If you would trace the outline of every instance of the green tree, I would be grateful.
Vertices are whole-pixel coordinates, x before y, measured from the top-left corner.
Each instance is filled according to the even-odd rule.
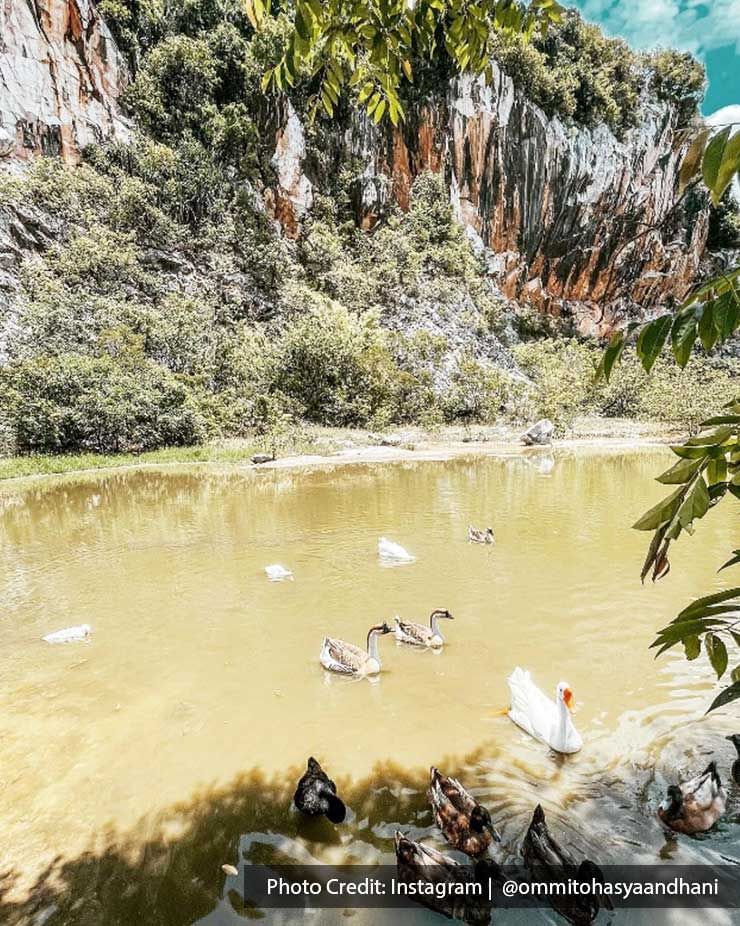
[[[293,85],[306,73],[318,82],[313,102],[332,117],[345,86],[357,90],[357,99],[377,124],[386,114],[395,125],[405,117],[398,90],[404,81],[413,81],[413,61],[427,61],[446,54],[456,71],[484,75],[489,82],[492,78],[492,54],[496,34],[501,32],[520,33],[530,37],[561,17],[562,9],[556,0],[532,0],[527,7],[512,0],[322,0],[295,0],[293,26],[284,55],[277,65],[266,72],[262,87],[274,84],[279,90]],[[269,4],[262,0],[244,0],[250,21],[256,30],[261,29],[268,16]]]
[[[694,524],[725,499],[740,500],[740,395],[732,395],[721,413],[701,423],[699,434],[672,448],[679,461],[657,478],[660,483],[674,487],[671,493],[639,519],[634,528],[653,533],[641,574],[642,581],[650,574],[655,582],[670,571],[669,553],[671,545],[683,533],[693,533]],[[696,288],[676,311],[664,314],[641,326],[634,323],[614,334],[603,356],[597,375],[607,379],[629,343],[633,342],[646,373],[650,371],[668,343],[674,360],[682,369],[687,364],[698,341],[707,354],[730,340],[740,328],[740,267],[735,267],[716,275]],[[681,643],[688,660],[697,659],[703,647],[719,680],[723,679],[731,665],[730,649],[734,650],[729,686],[723,689],[709,706],[709,712],[740,697],[740,587],[732,587],[694,601],[660,632],[652,645],[661,654]],[[709,127],[698,134],[690,146],[681,169],[681,184],[684,191],[700,175],[716,205],[740,172],[740,131],[731,124],[714,133]],[[736,550],[721,569],[740,564],[740,550]]]

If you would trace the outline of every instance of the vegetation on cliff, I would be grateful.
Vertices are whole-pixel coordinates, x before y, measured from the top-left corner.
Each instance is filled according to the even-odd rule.
[[[279,435],[300,420],[343,426],[514,420],[547,414],[563,426],[580,412],[698,420],[722,398],[735,361],[695,361],[707,388],[667,368],[658,381],[635,374],[617,387],[589,388],[596,348],[586,343],[552,341],[566,333],[507,306],[488,281],[482,260],[454,220],[442,178],[422,174],[411,191],[409,212],[391,208],[371,236],[354,226],[350,163],[315,200],[298,241],[285,240],[267,219],[260,194],[274,180],[273,145],[264,132],[265,108],[261,77],[282,59],[292,28],[289,14],[277,12],[257,33],[239,0],[198,0],[176,5],[105,0],[100,5],[136,70],[124,100],[137,124],[137,135],[131,144],[109,144],[87,151],[84,165],[73,169],[52,160],[39,160],[23,178],[0,178],[0,206],[30,206],[55,229],[47,248],[25,260],[13,318],[4,320],[6,362],[0,370],[0,441],[7,452],[136,451],[251,433]],[[547,110],[589,125],[605,122],[619,131],[634,123],[641,93],[654,92],[693,112],[703,79],[694,61],[668,53],[646,61],[570,13],[545,36],[527,45],[512,31],[497,42],[501,63]],[[414,92],[438,92],[447,73],[443,60],[418,71]],[[297,108],[306,107],[315,88],[308,76],[290,93]],[[311,156],[319,160],[323,126],[316,124]]]

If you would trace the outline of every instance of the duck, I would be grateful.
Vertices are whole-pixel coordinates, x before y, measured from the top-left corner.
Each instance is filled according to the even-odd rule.
[[[468,527],[468,541],[470,542],[484,544],[493,544],[495,540],[493,529],[489,527],[484,530],[474,528],[472,525]]]
[[[328,637],[324,638],[320,654],[320,662],[325,669],[343,674],[355,676],[365,676],[378,674],[381,669],[381,664],[378,651],[378,637],[393,632],[386,622],[372,626],[367,635],[366,651],[348,642]]]
[[[604,875],[600,868],[589,860],[584,860],[579,864],[565,851],[559,846],[549,831],[542,806],[538,804],[534,811],[532,819],[522,844],[522,854],[525,864],[538,881],[547,881],[549,874],[554,881],[561,881],[565,878],[578,880],[590,884],[595,881],[604,884]],[[586,926],[592,922],[598,914],[600,907],[599,897],[591,895],[568,896],[552,894],[549,899],[553,907],[568,920],[577,926]],[[605,896],[604,903],[609,909],[613,909],[609,898]]]
[[[443,776],[435,766],[430,771],[430,786],[428,795],[432,808],[435,822],[451,846],[472,857],[478,857],[487,851],[493,840],[500,842],[500,837],[494,827],[489,813],[462,785],[457,779]]]
[[[327,775],[317,760],[313,757],[309,757],[306,770],[298,783],[293,800],[295,805],[300,812],[308,816],[326,816],[332,823],[339,824],[345,821],[346,815],[346,806],[336,793],[336,785]]]
[[[413,840],[396,830],[394,839],[399,882],[413,884],[462,884],[486,881],[497,874],[485,860],[477,861],[473,869],[452,859],[433,847]],[[422,904],[452,919],[458,919],[471,924],[490,924],[490,903],[476,896],[472,901],[462,896],[457,898],[452,891],[448,897],[439,896],[436,891],[419,898]]]
[[[657,815],[665,825],[676,832],[687,835],[692,835],[710,830],[726,810],[727,796],[716,768],[716,764],[713,760],[701,774],[681,784],[668,786],[666,798],[659,805]]]
[[[274,450],[270,454],[266,453],[258,453],[254,455],[250,458],[252,463],[255,465],[262,465],[276,460],[276,454]]]
[[[438,625],[440,619],[454,620],[452,614],[447,609],[435,609],[430,616],[430,622],[428,627],[418,623],[402,621],[397,615],[395,619],[395,637],[398,642],[418,646],[440,648],[444,645],[444,639]]]
[[[582,739],[572,721],[570,713],[574,705],[572,690],[567,682],[562,681],[557,685],[555,702],[547,697],[533,682],[529,672],[516,667],[507,680],[510,689],[511,703],[508,713],[509,718],[522,729],[536,739],[548,745],[555,751],[562,754],[574,754],[582,748]]]
[[[378,552],[381,559],[393,561],[400,563],[408,563],[414,561],[414,557],[400,545],[381,536],[378,542]]]
[[[725,738],[732,742],[737,752],[738,756],[733,763],[731,770],[731,777],[735,783],[740,784],[740,734],[731,734]]]

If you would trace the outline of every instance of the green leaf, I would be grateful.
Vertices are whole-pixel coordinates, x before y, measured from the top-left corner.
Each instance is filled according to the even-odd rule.
[[[704,182],[714,198],[717,187],[720,168],[722,163],[725,149],[731,130],[729,126],[718,133],[714,135],[708,144],[702,162],[702,171]]]
[[[719,572],[734,565],[740,564],[740,550],[735,550],[732,557],[720,567]]]
[[[683,193],[690,182],[700,169],[701,162],[711,130],[708,128],[699,133],[692,142],[685,156],[680,169],[679,178],[679,196]]]
[[[740,607],[740,587],[735,587],[697,599],[690,605],[679,613],[677,620],[687,620],[692,618],[703,609],[709,606],[725,603],[734,599],[738,599],[738,607]]]
[[[645,325],[638,336],[637,345],[637,353],[645,370],[649,373],[662,350],[665,343],[671,331],[673,320],[671,315],[664,315]]]
[[[678,511],[678,518],[682,527],[687,530],[690,528],[694,520],[702,518],[709,509],[710,499],[707,487],[703,477],[699,476]]]
[[[644,531],[657,529],[667,522],[671,520],[678,510],[683,500],[684,487],[682,486],[671,495],[657,504],[647,512],[633,525],[633,529]]]
[[[698,325],[699,336],[705,352],[709,353],[713,348],[717,341],[717,331],[715,326],[713,313],[714,299],[709,299],[703,306]]]
[[[719,680],[727,669],[728,661],[728,655],[726,647],[721,638],[713,633],[708,633],[705,637],[704,644],[711,664]]]
[[[616,331],[612,336],[608,345],[603,354],[595,375],[595,382],[599,382],[603,377],[608,383],[613,368],[620,358],[626,345],[626,339],[623,331]]]
[[[676,314],[671,331],[672,347],[674,356],[679,367],[684,368],[690,359],[693,347],[697,337],[697,321],[693,308]]]
[[[727,463],[725,458],[715,459],[710,461],[705,471],[708,484],[713,485],[726,482],[728,473]]]
[[[700,654],[701,648],[701,639],[697,636],[689,636],[683,642],[686,659],[693,662]]]
[[[659,483],[669,485],[676,485],[688,483],[702,466],[704,462],[703,456],[695,459],[683,459],[678,462],[672,467],[656,479]]]
[[[731,182],[740,169],[740,130],[733,137],[728,140],[724,148],[723,156],[718,171],[713,191],[713,196],[714,204],[717,205]]]
[[[718,339],[723,342],[728,339],[734,331],[738,324],[740,313],[737,300],[734,293],[730,290],[728,290],[715,300],[713,308],[714,325],[718,335]]]
[[[740,666],[736,666],[732,671],[731,676],[731,681],[734,683],[740,682]]]
[[[736,682],[722,691],[714,700],[706,712],[707,714],[740,698],[740,682]]]

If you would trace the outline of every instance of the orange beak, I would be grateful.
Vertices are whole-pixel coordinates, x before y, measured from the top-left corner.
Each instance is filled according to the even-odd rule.
[[[566,688],[563,693],[563,699],[566,706],[570,711],[574,711],[575,703],[572,691],[570,688]]]

